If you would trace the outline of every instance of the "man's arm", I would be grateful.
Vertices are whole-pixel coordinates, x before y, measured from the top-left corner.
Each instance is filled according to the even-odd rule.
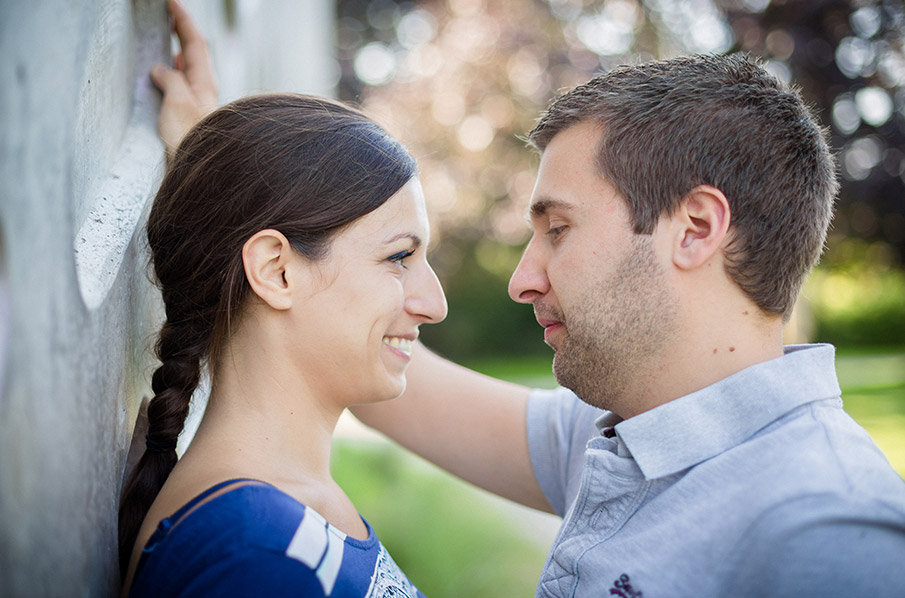
[[[379,430],[402,445],[446,470],[482,488],[530,507],[553,512],[538,483],[532,467],[527,441],[526,410],[529,388],[491,378],[457,365],[434,354],[419,343],[415,346],[407,374],[407,389],[399,398],[382,403],[353,407],[352,412],[364,423]]]

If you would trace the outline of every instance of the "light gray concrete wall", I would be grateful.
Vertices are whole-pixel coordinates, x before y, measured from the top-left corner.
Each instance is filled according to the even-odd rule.
[[[154,131],[158,98],[146,75],[152,63],[166,59],[170,42],[163,0],[0,0],[0,295],[0,596],[109,596],[118,593],[116,553],[116,511],[125,458],[141,397],[149,395],[149,377],[154,365],[151,347],[162,314],[157,293],[149,282],[141,224],[163,170],[162,149]],[[212,43],[225,100],[253,91],[288,89],[330,94],[333,79],[331,1],[252,0],[199,0],[185,2]],[[316,34],[299,36],[307,27]]]

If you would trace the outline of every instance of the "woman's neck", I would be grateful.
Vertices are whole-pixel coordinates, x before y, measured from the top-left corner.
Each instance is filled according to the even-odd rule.
[[[263,351],[252,351],[239,354],[233,352],[225,357],[214,373],[210,400],[192,446],[209,453],[222,462],[245,464],[282,479],[330,481],[330,452],[333,433],[342,409],[317,395],[306,380],[294,369],[278,370],[271,365],[281,360],[272,359]]]

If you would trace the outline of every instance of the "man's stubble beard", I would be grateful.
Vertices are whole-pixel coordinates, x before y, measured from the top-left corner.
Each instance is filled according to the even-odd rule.
[[[559,384],[573,390],[580,399],[596,407],[619,413],[630,398],[633,386],[637,389],[640,375],[645,377],[658,360],[658,354],[674,334],[675,307],[666,287],[664,273],[657,263],[650,236],[638,235],[634,239],[631,253],[623,259],[609,279],[598,282],[573,304],[572,313],[564,314],[567,334],[554,356],[553,371]]]

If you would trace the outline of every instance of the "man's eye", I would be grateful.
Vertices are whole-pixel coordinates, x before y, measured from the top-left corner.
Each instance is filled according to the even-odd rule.
[[[415,251],[406,251],[400,252],[389,257],[388,260],[396,263],[404,268],[406,268],[404,261],[407,258],[413,255]]]
[[[564,232],[567,227],[568,226],[564,225],[549,229],[546,234],[552,238],[556,238],[560,236]]]

